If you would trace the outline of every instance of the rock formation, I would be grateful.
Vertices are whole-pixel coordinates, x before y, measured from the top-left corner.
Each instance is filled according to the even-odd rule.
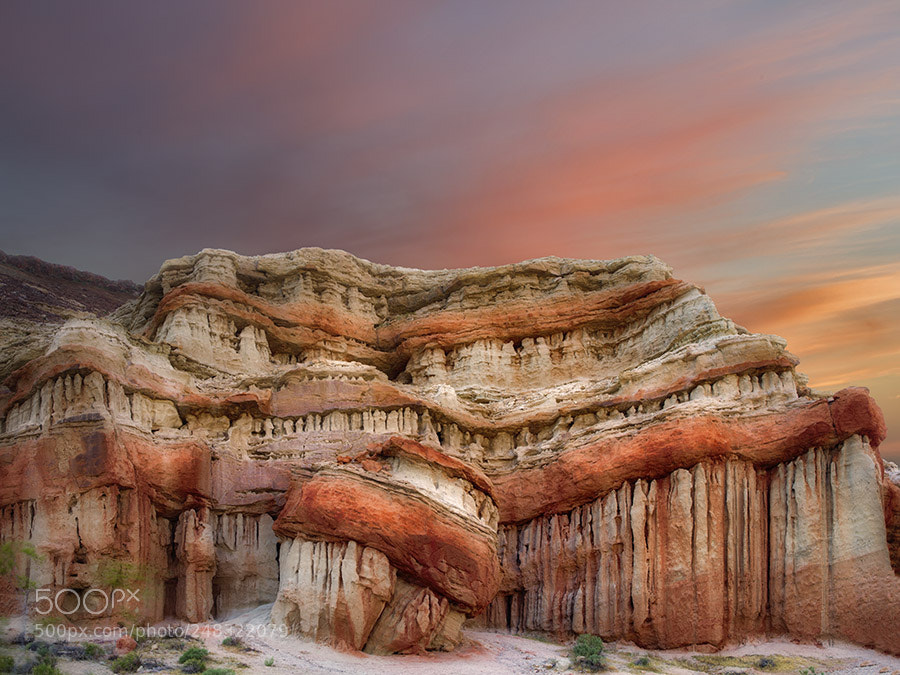
[[[900,581],[897,577],[900,489],[888,478],[877,448],[886,433],[880,411],[862,388],[824,396],[810,391],[780,337],[752,334],[719,315],[709,298],[652,256],[601,262],[549,258],[489,269],[423,271],[372,264],[339,251],[307,250],[251,258],[213,249],[166,263],[139,296],[106,319],[74,318],[55,330],[46,349],[10,374],[0,395],[0,539],[34,542],[42,558],[21,558],[18,570],[46,589],[139,588],[140,600],[92,612],[82,604],[68,619],[85,622],[122,618],[204,620],[273,601],[272,619],[295,633],[378,654],[454,648],[465,621],[504,630],[599,634],[651,647],[720,646],[752,635],[787,634],[803,639],[842,637],[890,651],[900,652]],[[0,601],[11,607],[18,597],[8,582]]]

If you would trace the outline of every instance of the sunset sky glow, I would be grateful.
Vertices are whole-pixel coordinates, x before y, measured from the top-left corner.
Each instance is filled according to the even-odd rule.
[[[751,330],[784,336],[814,388],[834,390],[853,383],[868,386],[886,414],[889,432],[882,454],[900,461],[900,2],[691,1],[651,2],[494,0],[329,2],[21,2],[0,3],[0,248],[118,278],[147,279],[164,260],[213,246],[252,255],[311,246],[343,249],[378,262],[425,268],[493,265],[549,255],[603,259],[650,252],[673,266],[676,276],[704,286],[723,314]]]

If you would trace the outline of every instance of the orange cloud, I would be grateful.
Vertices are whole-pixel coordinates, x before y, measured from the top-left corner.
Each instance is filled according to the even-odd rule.
[[[426,239],[413,238],[388,253],[394,259],[415,257],[422,265],[443,266],[463,258],[469,264],[514,260],[547,254],[608,256],[651,251],[682,266],[706,259],[713,245],[717,256],[746,258],[749,252],[773,245],[773,230],[792,229],[787,245],[800,249],[827,232],[863,227],[865,218],[884,219],[897,211],[896,203],[858,212],[850,224],[846,212],[824,210],[744,232],[723,224],[709,240],[700,227],[668,232],[658,222],[676,222],[680,217],[765,184],[785,180],[826,124],[859,114],[858,106],[883,91],[890,77],[900,77],[896,66],[859,76],[852,67],[885,46],[880,42],[855,44],[884,20],[885,7],[827,13],[810,27],[785,24],[767,34],[664,67],[590,82],[580,81],[512,117],[508,129],[494,119],[460,121],[391,151],[360,158],[368,171],[380,163],[393,166],[449,144],[508,135],[508,141],[474,154],[483,160],[462,173],[449,160],[446,184],[415,205],[427,215]],[[702,235],[705,245],[688,252],[685,242]],[[430,250],[421,251],[425,242],[434,244]],[[501,104],[497,116],[508,112]],[[847,49],[832,54],[837,45]]]
[[[688,252],[680,257],[681,263],[690,267],[701,265],[708,261],[708,253],[711,248],[719,261],[746,260],[758,256],[778,255],[787,258],[796,254],[825,249],[829,246],[900,220],[900,197],[891,196],[874,199],[860,199],[819,208],[737,228],[719,229],[704,236],[705,248]],[[832,268],[824,269],[817,267],[817,271],[809,273],[821,281],[836,280],[845,270]],[[786,278],[781,282],[786,286],[790,283],[809,285],[812,276],[790,279]],[[849,273],[859,273],[859,269],[853,267]],[[859,262],[851,261],[855,267]]]
[[[803,277],[791,277],[778,280],[761,289],[752,289],[723,298],[730,306],[739,307],[739,314],[742,320],[754,325],[765,324],[776,327],[786,325],[807,325],[841,317],[864,308],[900,298],[900,263],[874,268],[861,268],[831,278],[819,271]]]

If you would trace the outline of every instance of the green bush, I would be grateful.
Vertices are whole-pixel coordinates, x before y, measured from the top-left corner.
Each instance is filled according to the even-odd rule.
[[[603,641],[599,636],[583,634],[577,637],[573,652],[574,659],[576,663],[585,668],[592,671],[599,671],[606,669],[606,661],[603,653],[605,648]]]
[[[264,664],[265,666],[270,667],[274,666],[274,657],[270,657],[265,659]]]
[[[222,640],[222,645],[232,647],[239,647],[239,648],[244,646],[243,641],[239,637],[229,636]]]
[[[141,667],[141,659],[135,650],[114,660],[110,665],[111,670],[115,673],[128,673],[135,672]]]
[[[202,673],[206,668],[206,664],[204,659],[196,658],[192,658],[183,662],[181,668],[182,672],[187,673]]]
[[[825,675],[821,671],[817,671],[814,667],[811,666],[800,670],[800,675]]]
[[[15,663],[13,657],[8,655],[0,655],[0,673],[12,673],[14,669]]]
[[[651,662],[648,656],[643,655],[639,657],[634,660],[633,665],[640,667],[646,667],[650,666]]]
[[[573,651],[576,656],[588,656],[600,654],[604,653],[605,645],[602,639],[598,636],[586,634],[582,634],[577,637]]]
[[[41,641],[35,641],[30,644],[28,648],[29,650],[33,651],[43,660],[49,659],[53,656],[50,645]]]
[[[35,641],[28,645],[28,649],[35,652],[38,657],[37,661],[33,662],[30,672],[37,675],[61,675],[61,671],[56,668],[57,658],[51,645],[41,641]]]
[[[56,668],[54,663],[47,661],[42,661],[33,667],[31,671],[32,675],[62,675],[61,671]]]
[[[103,647],[94,643],[88,643],[84,645],[84,659],[89,660],[97,660],[106,657],[106,652]]]
[[[225,668],[211,668],[203,671],[203,675],[236,675],[234,670]]]
[[[179,663],[186,663],[187,661],[196,660],[204,661],[208,658],[209,654],[208,650],[205,647],[193,646],[183,652],[179,659]]]
[[[772,669],[776,667],[776,662],[774,658],[768,657],[761,657],[757,663],[757,668],[765,670]]]

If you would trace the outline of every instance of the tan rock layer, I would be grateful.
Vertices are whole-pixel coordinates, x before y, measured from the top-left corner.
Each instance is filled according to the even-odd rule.
[[[493,484],[481,470],[423,444],[398,436],[393,436],[376,448],[378,456],[399,456],[408,457],[441,467],[448,475],[461,477],[495,500]]]
[[[145,368],[110,354],[102,349],[83,346],[64,346],[16,371],[6,380],[7,394],[0,393],[0,414],[5,414],[53,379],[71,373],[94,372],[130,391],[140,392],[158,400],[172,401],[183,414],[204,413],[234,417],[248,413],[262,416],[295,417],[312,413],[325,414],[332,411],[391,410],[405,406],[414,406],[457,424],[471,433],[495,433],[499,431],[516,431],[523,425],[546,424],[563,415],[574,415],[597,408],[615,409],[650,400],[660,400],[682,391],[689,391],[699,384],[729,375],[789,368],[793,364],[788,358],[734,363],[719,368],[699,370],[659,388],[640,390],[629,396],[592,396],[550,411],[516,411],[499,419],[492,419],[460,409],[448,409],[393,382],[352,382],[330,379],[302,382],[290,382],[290,374],[283,376],[275,389],[215,393],[201,392],[192,387],[160,377]]]

